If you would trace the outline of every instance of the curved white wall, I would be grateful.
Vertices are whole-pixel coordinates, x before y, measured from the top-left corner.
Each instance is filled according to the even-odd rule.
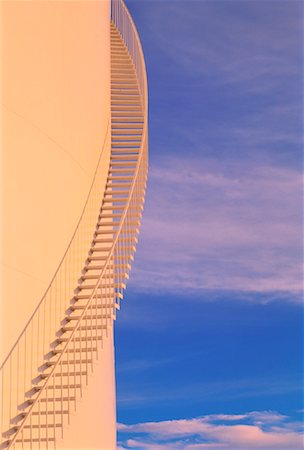
[[[2,355],[6,355],[47,287],[71,237],[84,205],[104,139],[110,115],[110,65],[109,0],[93,1],[36,1],[2,2],[2,148],[1,152],[2,168],[1,188],[2,192],[2,284],[1,293],[2,321]],[[109,431],[109,437],[97,436],[91,448],[115,449],[115,400],[113,362],[113,342],[111,337],[103,357],[103,371],[108,372],[110,394],[100,409],[110,410],[101,428]],[[104,166],[106,175],[110,154],[110,139],[105,148]],[[97,377],[88,390],[99,389]],[[80,441],[70,442],[73,448],[82,448]],[[87,408],[94,408],[88,401]]]

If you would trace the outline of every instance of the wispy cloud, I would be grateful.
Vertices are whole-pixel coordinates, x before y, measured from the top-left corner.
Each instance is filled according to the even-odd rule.
[[[145,27],[142,33],[144,45],[147,49],[147,63],[150,86],[151,128],[151,161],[148,195],[136,264],[130,281],[134,289],[180,292],[191,289],[195,290],[290,293],[291,300],[299,300],[302,291],[301,274],[301,207],[302,185],[301,163],[302,125],[301,79],[303,71],[301,62],[302,28],[300,4],[287,2],[276,3],[270,2],[247,2],[231,0],[214,2],[177,1],[147,2],[140,13]]]
[[[299,382],[281,377],[278,379],[264,377],[260,378],[240,378],[229,380],[194,382],[181,386],[172,384],[172,386],[164,385],[155,381],[137,387],[136,392],[132,392],[130,388],[123,393],[118,394],[117,402],[120,407],[137,408],[143,405],[162,405],[169,402],[173,405],[182,401],[190,401],[193,405],[199,403],[204,399],[205,403],[220,396],[222,403],[227,404],[241,399],[246,400],[254,398],[261,398],[282,397],[290,394],[301,393],[302,386]]]
[[[120,374],[120,373],[133,372],[139,372],[147,370],[153,368],[157,367],[161,367],[175,363],[181,359],[181,357],[176,355],[176,356],[169,357],[160,359],[155,359],[151,358],[147,359],[142,359],[130,360],[123,364],[116,367],[116,372]]]
[[[149,195],[143,221],[140,243],[131,283],[134,289],[144,289],[168,291],[176,291],[186,289],[236,290],[256,292],[271,291],[287,291],[292,293],[291,299],[297,298],[302,288],[301,269],[301,189],[303,178],[298,171],[284,168],[255,166],[238,168],[237,172],[229,171],[225,166],[206,159],[189,159],[182,157],[159,158],[157,167],[151,167]]]
[[[205,449],[224,449],[228,450],[241,449],[268,449],[273,448],[277,450],[286,449],[301,449],[303,442],[303,434],[298,424],[294,428],[294,424],[288,417],[272,411],[255,411],[247,413],[231,415],[223,414],[208,415],[196,418],[142,423],[132,425],[118,424],[118,428],[121,440],[120,444],[122,449],[139,448],[143,450],[158,449],[196,450]]]
[[[229,83],[238,84],[245,83],[247,88],[265,91],[277,87],[270,83],[270,79],[291,76],[299,72],[300,65],[296,62],[300,57],[301,51],[299,43],[301,38],[301,6],[295,4],[293,9],[288,8],[288,2],[283,2],[274,8],[271,1],[258,6],[254,3],[238,1],[198,2],[189,1],[186,9],[183,2],[159,2],[157,8],[146,8],[145,25],[153,35],[153,39],[161,52],[181,69],[190,72],[194,78],[201,75],[212,76],[215,83]],[[298,15],[293,13],[298,9]],[[289,33],[292,28],[294,33]]]

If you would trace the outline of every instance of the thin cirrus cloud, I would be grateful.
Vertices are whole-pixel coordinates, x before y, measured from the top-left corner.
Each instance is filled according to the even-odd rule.
[[[184,290],[227,291],[252,293],[288,293],[283,297],[295,301],[299,300],[302,287],[301,276],[301,193],[302,189],[301,158],[302,125],[301,121],[302,103],[299,95],[302,74],[301,57],[301,30],[300,9],[295,3],[292,9],[285,1],[278,4],[235,1],[225,2],[163,2],[145,2],[145,8],[140,11],[133,7],[141,17],[137,24],[145,23],[145,29],[140,31],[146,51],[150,90],[150,136],[151,162],[147,201],[136,262],[130,285],[132,289],[176,293]]]
[[[218,414],[208,415],[196,418],[155,422],[141,423],[131,425],[117,424],[120,438],[119,449],[138,448],[142,450],[163,450],[174,449],[178,450],[223,449],[227,450],[242,449],[268,449],[272,448],[277,450],[290,449],[302,449],[303,435],[300,423],[290,421],[288,417],[272,411],[255,411],[242,414]]]
[[[159,2],[157,7],[146,5],[144,16],[144,23],[162,53],[174,63],[178,64],[182,69],[198,75],[203,74],[216,75],[215,81],[222,84],[247,82],[247,88],[260,90],[269,87],[267,76],[278,72],[281,77],[293,75],[297,72],[297,61],[300,57],[301,15],[300,5],[298,5],[298,14],[294,14],[296,8],[290,9],[287,3],[282,2],[280,6],[273,7],[273,2],[267,2],[262,8],[253,3],[244,5],[242,1],[218,2],[195,2],[187,1],[187,8],[184,1],[178,2]]]
[[[301,382],[296,382],[292,379],[276,378],[244,378],[238,377],[236,380],[204,381],[200,383],[194,382],[180,386],[175,386],[167,385],[163,387],[152,383],[144,384],[142,392],[132,390],[132,386],[125,387],[125,392],[120,394],[118,398],[118,404],[120,407],[137,408],[143,405],[152,407],[157,405],[161,408],[165,404],[181,404],[181,402],[191,402],[192,406],[200,403],[202,398],[206,402],[214,401],[219,396],[224,405],[238,400],[247,401],[251,399],[262,398],[266,399],[271,397],[287,395],[300,395],[302,387]]]
[[[249,292],[289,291],[291,300],[297,300],[301,291],[301,193],[302,175],[294,170],[277,167],[264,167],[258,166],[238,168],[238,173],[230,173],[219,163],[215,165],[204,159],[191,160],[181,157],[169,157],[161,159],[161,166],[153,168],[150,172],[150,186],[141,235],[136,264],[131,283],[133,289],[142,290],[147,288],[151,290],[178,291],[185,289],[229,290]]]

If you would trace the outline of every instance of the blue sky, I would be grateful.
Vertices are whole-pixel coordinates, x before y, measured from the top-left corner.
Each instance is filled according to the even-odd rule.
[[[302,4],[297,1],[212,1],[134,0],[127,3],[139,31],[147,63],[150,103],[150,162],[148,190],[139,244],[126,295],[116,326],[117,395],[120,449],[164,450],[169,449],[302,449],[302,326],[301,291],[302,287],[301,192],[303,175],[302,158]]]

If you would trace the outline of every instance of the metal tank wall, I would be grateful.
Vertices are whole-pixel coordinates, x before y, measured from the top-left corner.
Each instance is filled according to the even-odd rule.
[[[110,0],[92,1],[36,1],[1,2],[2,34],[2,108],[1,185],[2,196],[1,217],[1,279],[1,327],[2,339],[1,360],[8,353],[47,287],[75,229],[86,199],[101,150],[104,144],[104,176],[106,180],[110,154],[110,133],[106,136],[106,131],[110,121],[110,41],[109,24]],[[58,448],[90,449],[116,449],[114,358],[113,335],[107,340],[88,389],[65,433],[65,438]]]

